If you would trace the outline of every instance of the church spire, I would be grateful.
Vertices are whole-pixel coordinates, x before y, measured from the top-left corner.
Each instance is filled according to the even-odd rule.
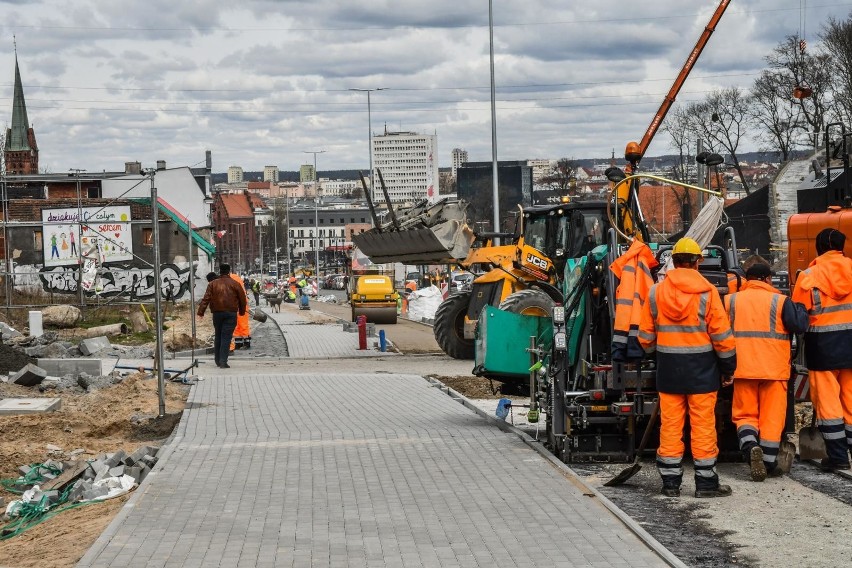
[[[7,136],[7,142],[6,149],[12,151],[31,150],[28,139],[28,133],[29,125],[26,106],[18,63],[16,55],[15,62],[15,74],[12,115],[11,128]]]
[[[13,96],[13,103],[11,127],[6,131],[5,150],[6,172],[10,174],[31,174],[38,173],[38,148],[36,143],[34,131],[29,124],[16,50],[15,51],[15,76]]]

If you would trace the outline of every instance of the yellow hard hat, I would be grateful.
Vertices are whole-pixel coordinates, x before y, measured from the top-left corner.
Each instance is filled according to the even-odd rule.
[[[691,238],[685,237],[677,241],[672,251],[672,254],[687,254],[702,255],[702,250],[699,246],[696,241]]]

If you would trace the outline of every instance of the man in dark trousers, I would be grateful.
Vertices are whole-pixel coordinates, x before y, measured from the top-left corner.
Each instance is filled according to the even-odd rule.
[[[215,331],[214,346],[214,356],[217,367],[224,368],[230,368],[227,362],[231,340],[237,323],[237,312],[241,315],[245,314],[247,307],[247,298],[241,286],[230,277],[230,266],[223,263],[220,267],[220,276],[209,283],[206,291],[199,305],[197,312],[198,317],[203,317],[208,304],[213,314],[213,322]]]

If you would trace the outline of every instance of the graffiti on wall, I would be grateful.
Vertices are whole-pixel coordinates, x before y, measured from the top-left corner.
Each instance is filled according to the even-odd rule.
[[[87,296],[115,297],[122,296],[131,300],[152,298],[155,294],[155,282],[152,268],[135,268],[125,269],[106,267],[99,270],[95,284],[91,290],[84,290]],[[74,268],[62,267],[44,267],[38,272],[44,292],[64,294],[77,294],[79,272]],[[175,264],[163,264],[161,268],[163,299],[181,299],[189,289],[189,268],[180,269]]]

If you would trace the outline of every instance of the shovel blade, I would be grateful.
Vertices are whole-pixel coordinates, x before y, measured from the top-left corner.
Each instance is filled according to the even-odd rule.
[[[786,474],[790,472],[796,451],[795,445],[788,440],[783,440],[781,443],[777,460],[777,466],[781,472]]]
[[[813,460],[826,458],[827,454],[824,440],[817,427],[802,427],[799,432],[799,455],[801,460]]]
[[[638,461],[626,468],[613,478],[603,484],[603,485],[608,487],[617,486],[623,484],[641,470],[642,466]]]

